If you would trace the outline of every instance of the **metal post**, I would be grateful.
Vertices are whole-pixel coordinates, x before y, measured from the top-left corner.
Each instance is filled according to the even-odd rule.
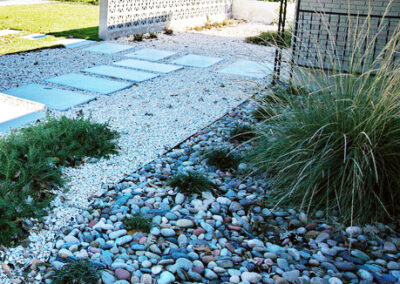
[[[277,36],[278,34],[278,41],[283,41],[284,39],[287,9],[287,0],[280,0],[279,19]],[[282,52],[281,48],[277,47],[275,51],[274,72],[272,84],[275,85],[280,80],[281,66],[282,56]]]

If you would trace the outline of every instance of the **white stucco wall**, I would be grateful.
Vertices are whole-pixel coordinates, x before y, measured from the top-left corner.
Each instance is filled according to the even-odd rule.
[[[271,2],[252,0],[233,0],[232,7],[232,16],[236,19],[245,20],[251,22],[258,22],[268,24],[278,23],[279,11],[280,2]],[[289,21],[292,21],[294,17],[295,5],[294,3],[288,3],[288,12],[287,16]]]

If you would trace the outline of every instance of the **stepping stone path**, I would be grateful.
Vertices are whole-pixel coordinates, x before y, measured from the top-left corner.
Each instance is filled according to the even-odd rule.
[[[112,43],[107,42],[103,43],[96,45],[83,49],[83,50],[87,51],[100,53],[107,54],[113,54],[133,48],[133,46],[129,45],[125,45],[113,43]]]
[[[183,57],[179,58],[172,62],[175,64],[192,67],[201,68],[206,68],[211,66],[222,61],[222,59],[214,57],[203,56],[191,54],[190,54]]]
[[[161,50],[155,49],[141,49],[141,50],[126,54],[127,58],[128,57],[150,61],[158,61],[164,59],[173,55],[177,53],[174,52]]]
[[[181,66],[171,65],[167,64],[155,63],[146,61],[131,59],[121,61],[113,63],[116,65],[137,69],[139,69],[154,72],[164,73],[168,73],[184,68]]]
[[[28,35],[24,36],[22,36],[19,38],[31,40],[36,40],[41,39],[49,36],[45,34],[35,33],[33,34]]]
[[[141,71],[137,71],[135,70],[116,67],[104,65],[100,65],[102,66],[97,66],[86,69],[83,71],[93,74],[106,76],[121,79],[130,81],[135,82],[141,82],[158,77],[158,75]]]
[[[77,74],[71,73],[73,74],[68,74],[60,76],[51,79],[45,80],[48,82],[79,89],[87,91],[95,92],[106,95],[116,92],[129,87],[133,84],[129,83],[106,79],[89,76],[81,74]]]
[[[258,79],[259,79],[263,78],[272,73],[274,67],[273,64],[269,63],[266,64],[252,61],[244,60],[239,60],[232,64],[227,66],[219,71],[219,72],[223,73],[250,77]]]
[[[13,128],[18,127],[24,124],[34,122],[38,119],[43,119],[45,116],[44,109],[45,111],[45,106],[41,104],[24,100],[0,93],[0,132],[6,132]]]
[[[65,39],[57,41],[57,43],[64,45],[65,48],[74,48],[84,46],[95,42],[96,41],[82,39],[68,38],[70,39]]]
[[[74,106],[81,104],[86,103],[94,99],[95,96],[86,95],[70,91],[60,90],[62,89],[51,88],[44,85],[36,84],[32,84],[10,89],[3,93],[14,96],[20,98],[32,101],[41,103],[45,105],[51,109],[61,111],[65,111],[69,109]]]
[[[22,32],[17,30],[5,29],[7,30],[0,30],[0,36],[5,36],[15,34]]]
[[[81,71],[89,74],[72,73],[44,80],[47,82],[77,89],[107,95],[122,90],[131,86],[133,81],[137,83],[156,78],[160,73],[164,74],[179,70],[185,66],[199,68],[206,68],[221,62],[221,58],[190,54],[176,59],[169,64],[155,62],[172,56],[177,52],[146,48],[134,52],[125,54],[126,57],[135,58],[115,62],[114,65],[121,66],[126,68],[107,65],[94,66]],[[7,90],[3,92],[9,95],[43,104],[52,110],[65,111],[73,107],[93,100],[95,96],[87,95],[77,92],[69,91],[38,84],[31,84]],[[273,68],[272,64],[260,64],[254,61],[240,60],[223,68],[218,72],[260,79],[270,74]],[[105,42],[82,49],[86,51],[105,54],[114,54],[131,49],[134,46]],[[42,113],[29,113],[18,116],[12,122],[0,123],[0,131],[23,125],[43,117]],[[57,42],[68,48],[81,47],[93,43],[93,41],[81,39],[65,39]],[[46,37],[46,34],[33,34],[21,37],[34,40]],[[90,75],[98,75],[128,81],[124,82],[104,78],[100,78]],[[10,34],[20,32],[12,30],[2,30],[0,35]]]

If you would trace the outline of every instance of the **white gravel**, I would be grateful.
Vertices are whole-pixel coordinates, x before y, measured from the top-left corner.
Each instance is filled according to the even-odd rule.
[[[96,100],[84,105],[76,107],[65,113],[51,112],[56,116],[64,114],[72,118],[80,112],[99,122],[110,122],[111,127],[121,132],[120,145],[120,154],[94,163],[86,163],[76,168],[67,168],[63,171],[68,181],[65,187],[69,192],[59,194],[46,218],[41,222],[37,222],[31,233],[28,248],[19,247],[0,250],[0,262],[10,263],[14,265],[17,279],[22,268],[35,258],[45,261],[54,245],[53,241],[63,228],[83,209],[87,208],[93,198],[99,195],[111,185],[122,179],[124,175],[145,164],[205,126],[214,121],[228,111],[239,104],[255,92],[255,82],[242,77],[226,75],[216,72],[220,68],[239,59],[262,60],[273,61],[274,48],[259,46],[244,43],[244,37],[259,32],[250,29],[248,24],[243,24],[236,27],[229,27],[228,33],[223,28],[219,37],[217,31],[206,31],[202,33],[180,33],[172,36],[160,35],[158,39],[132,43],[126,38],[118,39],[120,43],[131,44],[137,49],[148,47],[176,51],[177,55],[161,62],[167,63],[183,55],[190,53],[221,57],[224,61],[212,67],[204,69],[186,68],[137,85],[109,96],[99,96]],[[122,53],[115,55],[105,55],[82,51],[84,47],[76,49],[50,49],[0,57],[0,92],[12,87],[20,86],[30,83],[43,83],[42,80],[58,75],[79,71],[90,66],[110,63],[124,58]],[[8,278],[0,271],[0,283]],[[229,32],[236,36],[228,37]]]

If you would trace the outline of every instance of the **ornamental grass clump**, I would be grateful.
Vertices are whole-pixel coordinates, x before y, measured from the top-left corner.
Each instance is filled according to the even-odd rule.
[[[367,23],[357,28],[368,32],[355,32],[349,36],[351,50],[350,61],[344,69],[341,60],[331,54],[329,59],[333,71],[309,70],[298,71],[295,81],[313,90],[299,99],[292,96],[286,96],[285,111],[268,119],[270,127],[258,133],[258,143],[248,157],[258,169],[272,174],[274,185],[270,196],[275,200],[277,206],[290,205],[306,211],[323,210],[329,215],[334,212],[345,223],[362,223],[392,219],[400,213],[399,199],[400,191],[400,67],[396,54],[399,49],[399,26],[383,50],[372,60],[374,41],[378,35],[370,36]],[[327,55],[319,54],[320,59]]]

